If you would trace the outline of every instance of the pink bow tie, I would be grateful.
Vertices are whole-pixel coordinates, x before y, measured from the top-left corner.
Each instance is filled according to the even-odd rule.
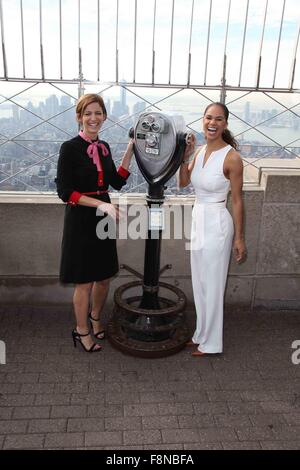
[[[98,173],[98,185],[101,186],[103,185],[103,171],[98,151],[98,147],[100,147],[102,152],[102,156],[107,156],[109,153],[105,145],[102,143],[98,141],[93,142],[82,130],[79,133],[80,137],[81,137],[86,141],[90,143],[90,144],[87,149],[87,153],[90,158],[92,158],[94,164],[96,165]]]

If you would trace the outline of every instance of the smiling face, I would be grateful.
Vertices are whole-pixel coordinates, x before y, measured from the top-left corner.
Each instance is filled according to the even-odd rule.
[[[227,128],[227,121],[225,116],[224,109],[219,105],[213,104],[207,108],[203,118],[203,128],[205,137],[207,141],[214,141],[222,139],[222,135],[223,131]]]
[[[96,102],[92,102],[86,106],[84,110],[81,115],[77,115],[78,122],[80,123],[84,132],[87,136],[93,140],[97,139],[98,133],[106,117],[100,104]]]

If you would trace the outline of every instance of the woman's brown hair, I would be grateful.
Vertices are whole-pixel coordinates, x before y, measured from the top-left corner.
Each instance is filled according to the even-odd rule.
[[[103,112],[105,119],[107,118],[107,113],[105,105],[102,97],[96,94],[85,94],[80,97],[77,102],[76,109],[76,115],[81,118],[85,110],[88,105],[95,102],[99,104]]]

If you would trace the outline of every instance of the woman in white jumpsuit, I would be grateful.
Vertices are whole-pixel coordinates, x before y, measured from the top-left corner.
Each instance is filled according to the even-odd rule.
[[[203,125],[204,134],[207,143],[197,152],[190,163],[189,159],[195,148],[195,139],[193,135],[187,146],[179,175],[179,184],[183,187],[191,182],[194,187],[196,197],[192,215],[191,244],[191,270],[194,299],[197,317],[195,333],[187,346],[197,346],[196,350],[192,352],[193,356],[223,352],[223,314],[224,294],[232,246],[237,263],[243,261],[246,255],[246,248],[243,235],[243,205],[242,201],[243,167],[241,158],[236,150],[237,144],[227,128],[229,112],[226,106],[221,103],[211,103],[204,112]],[[226,207],[227,195],[231,189],[233,219]]]

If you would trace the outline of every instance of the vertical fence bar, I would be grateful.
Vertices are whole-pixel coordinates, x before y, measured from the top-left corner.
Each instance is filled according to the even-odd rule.
[[[247,28],[248,16],[249,4],[249,0],[247,0],[246,12],[245,16],[244,27],[243,38],[241,56],[240,69],[239,73],[239,77],[238,86],[240,87],[243,64],[244,54],[245,41]]]
[[[221,82],[222,88],[220,92],[220,102],[224,103],[225,105],[226,97],[226,77],[227,57],[227,44],[228,38],[229,24],[231,8],[231,0],[229,0],[227,15],[226,31],[225,36],[224,50],[223,59],[223,66]]]
[[[173,35],[174,17],[174,1],[176,0],[173,0],[172,3],[172,12],[171,29],[170,44],[170,48],[169,65],[169,86],[171,83],[171,76],[172,62],[172,58],[173,40]]]
[[[6,52],[5,45],[4,26],[3,15],[2,0],[0,0],[0,15],[1,33],[1,41],[3,57],[3,64],[4,78],[7,79],[7,69]]]
[[[116,31],[116,83],[118,83],[119,79],[119,69],[118,71],[119,65],[119,60],[118,53],[119,55],[118,45],[118,41],[119,23],[119,0],[117,0],[117,6]]]
[[[97,80],[99,83],[100,79],[100,5],[99,0],[97,0]]]
[[[136,79],[136,48],[137,30],[137,0],[135,0],[135,13],[134,30],[134,56],[133,73],[133,83],[135,83]]]
[[[298,32],[296,38],[295,46],[294,50],[294,54],[293,56],[291,69],[290,80],[289,89],[291,90],[293,89],[293,85],[295,73],[296,63],[296,59],[299,42],[300,32],[300,26],[299,24]]]
[[[279,53],[281,41],[282,30],[284,15],[285,10],[286,0],[284,0],[283,5],[281,20],[280,27],[278,42],[277,49],[275,65],[274,71],[273,86],[272,86],[274,89],[276,79],[277,69]]]
[[[60,78],[62,81],[63,77],[63,73],[62,58],[62,9],[61,0],[59,0],[59,28],[60,46]]]
[[[80,29],[81,19],[81,4],[80,0],[78,0],[78,55],[78,62],[79,80],[78,93],[78,97],[82,96],[84,92],[83,74],[82,67],[82,59],[81,38],[81,33]]]
[[[39,16],[40,34],[40,52],[41,68],[41,72],[42,80],[45,80],[44,64],[43,45],[43,39],[42,20],[42,0],[39,0]]]
[[[20,11],[21,29],[21,38],[22,56],[22,62],[23,78],[27,77],[26,76],[25,69],[25,53],[24,34],[24,29],[23,10],[23,0],[20,0]]]
[[[227,61],[227,57],[228,56],[224,55],[223,62],[223,67],[221,83],[222,89],[221,87],[220,94],[220,102],[224,104],[225,104],[226,100],[226,71]]]
[[[155,69],[155,46],[154,48],[155,41],[155,37],[156,19],[156,0],[154,0],[154,4],[153,21],[153,29],[152,48],[152,85],[154,85]]]
[[[264,36],[266,21],[267,14],[268,8],[268,0],[266,0],[265,7],[263,25],[262,32],[261,36],[259,52],[258,58],[257,71],[256,86],[257,90],[259,88],[260,78],[261,67],[262,55],[262,48],[263,44]]]
[[[192,2],[191,14],[190,29],[189,41],[188,58],[188,64],[187,83],[188,88],[190,84],[191,63],[191,45],[193,29],[193,25],[194,9],[194,0]]]
[[[228,38],[229,24],[231,8],[231,0],[229,0],[227,15],[226,31],[225,35],[224,52],[224,56],[226,55],[227,51],[227,44]]]
[[[207,72],[208,58],[209,47],[210,37],[211,18],[212,8],[212,0],[210,0],[209,20],[208,23],[207,41],[206,55],[205,64],[204,81],[204,85],[206,85]]]

